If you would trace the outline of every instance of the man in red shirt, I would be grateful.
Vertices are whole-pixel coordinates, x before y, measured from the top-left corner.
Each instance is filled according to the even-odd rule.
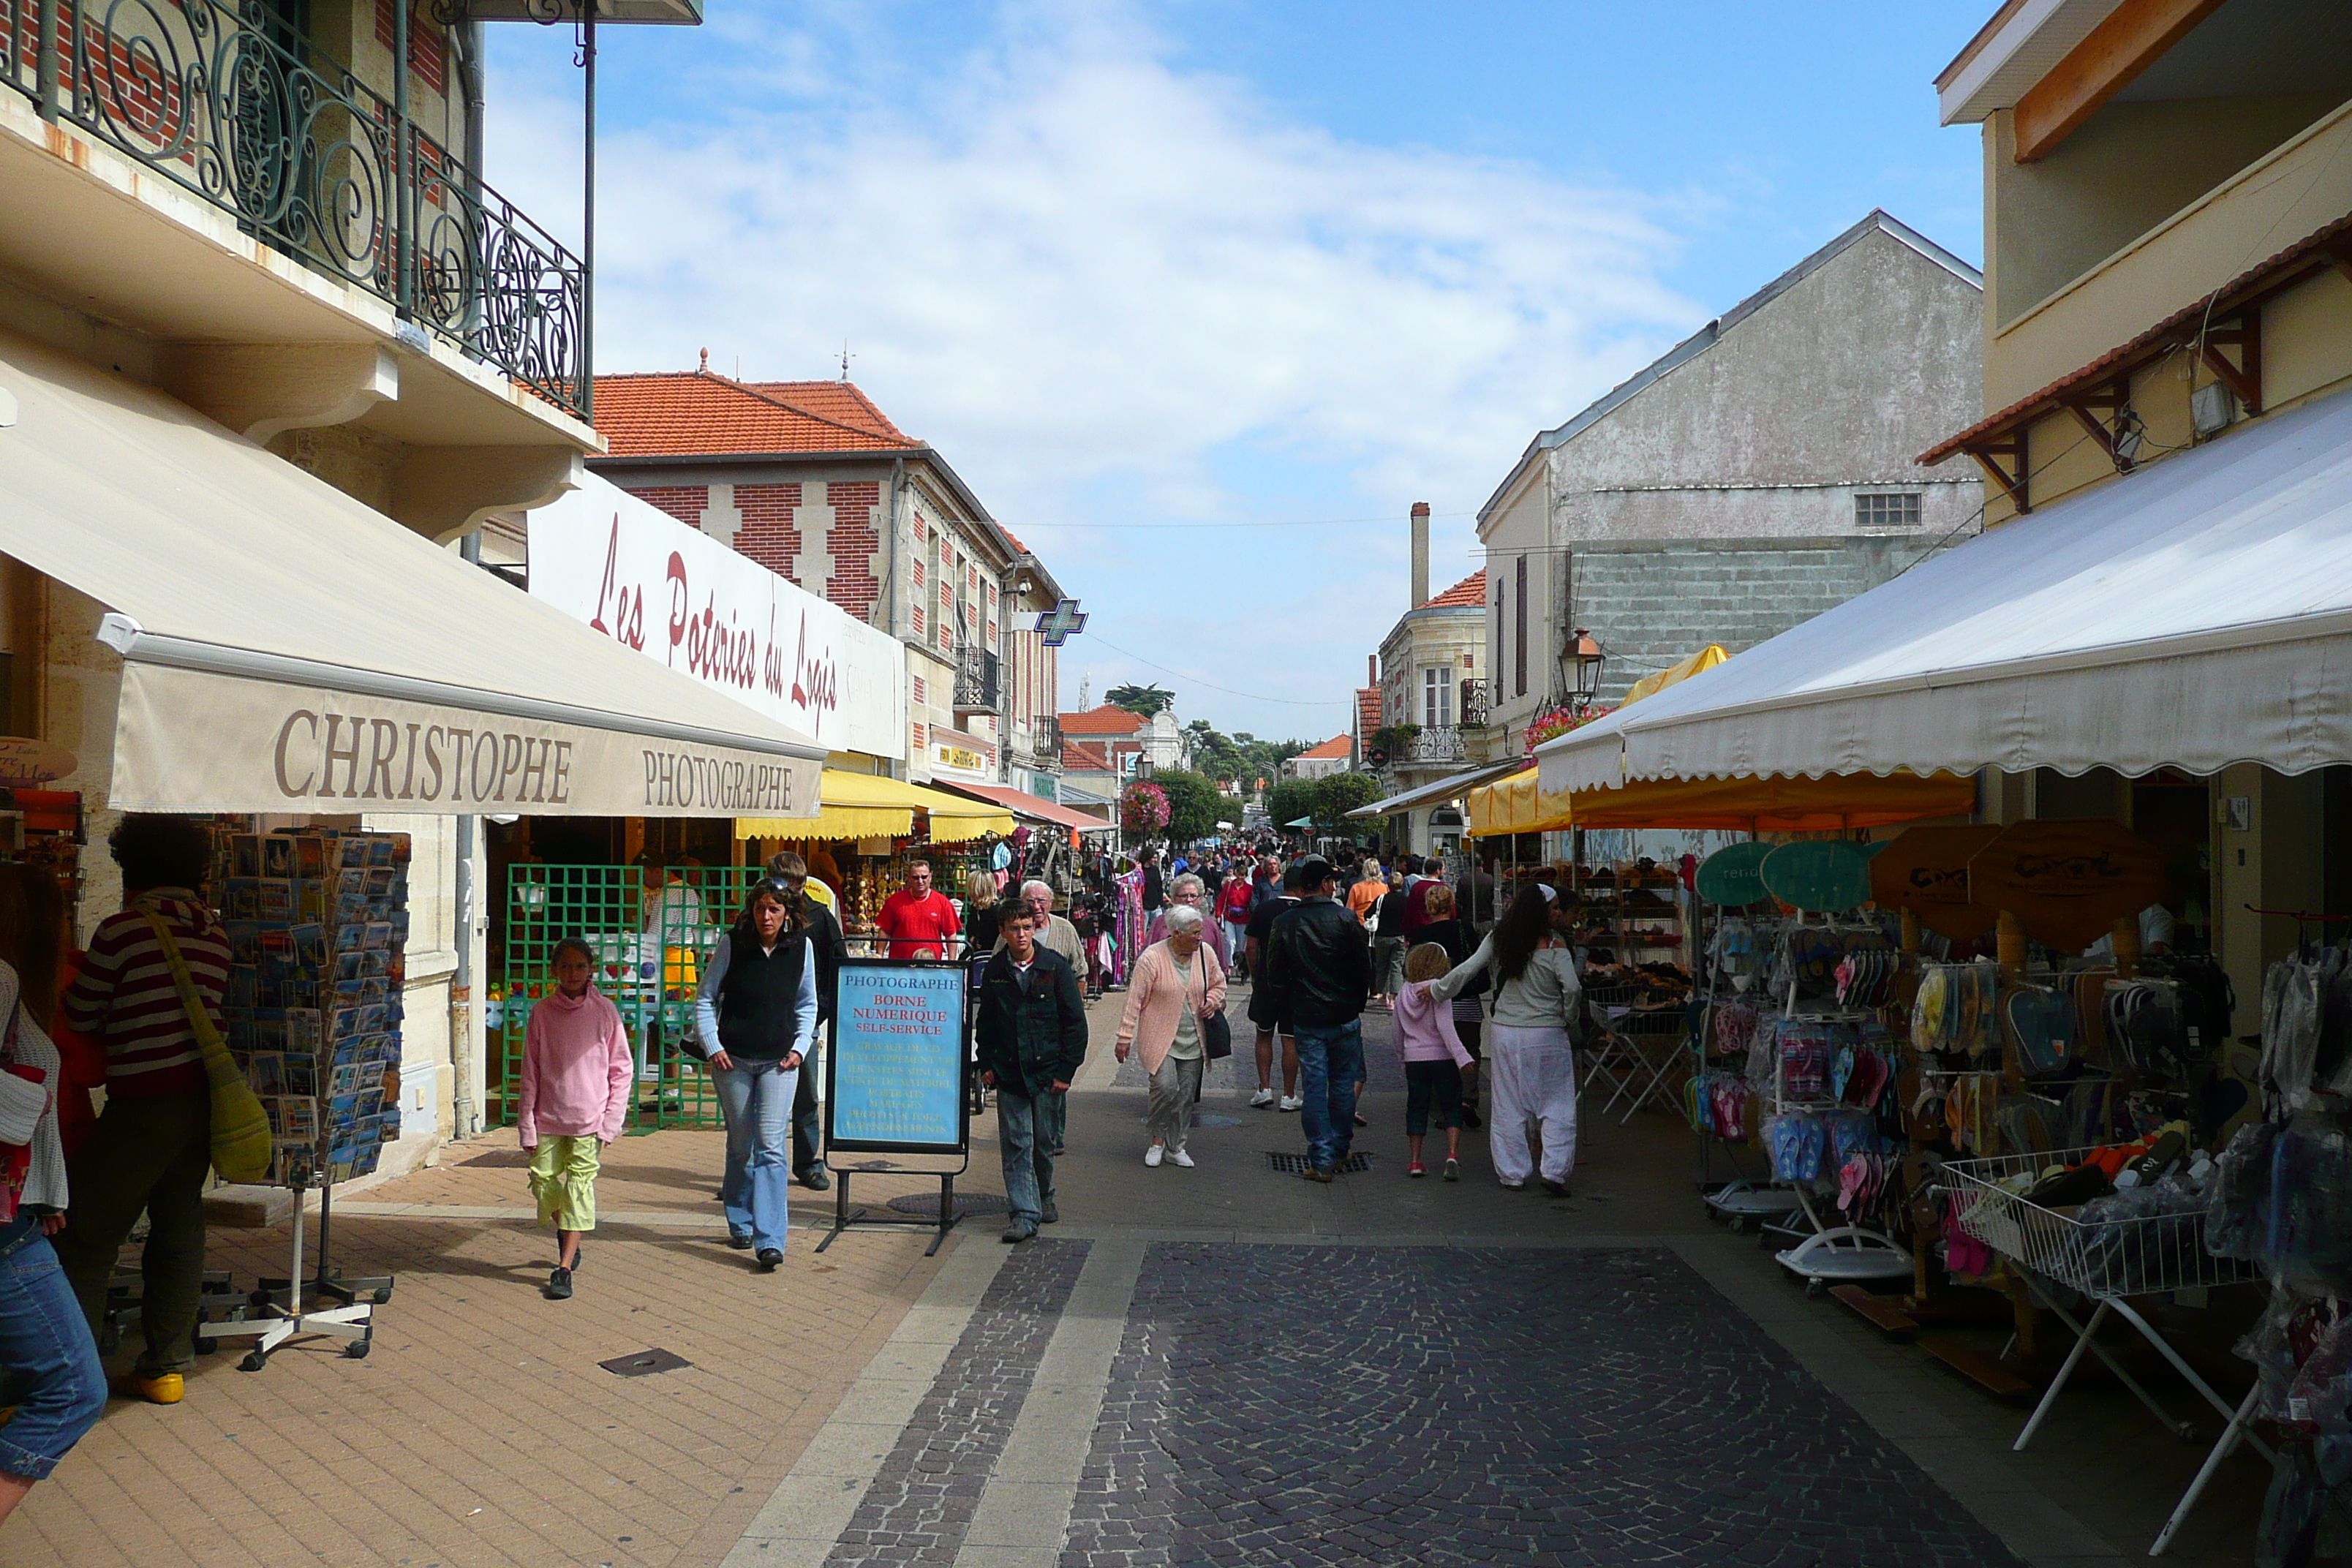
[[[890,940],[887,956],[895,961],[916,958],[919,947],[936,949],[936,956],[953,958],[961,948],[961,926],[952,901],[931,887],[932,872],[929,862],[919,859],[909,863],[905,887],[886,900],[877,923]]]

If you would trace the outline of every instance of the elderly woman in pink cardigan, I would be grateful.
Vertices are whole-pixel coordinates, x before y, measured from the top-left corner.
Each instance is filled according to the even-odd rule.
[[[1202,1019],[1223,1014],[1225,1001],[1225,969],[1202,938],[1204,918],[1200,910],[1179,903],[1167,910],[1167,937],[1143,950],[1131,976],[1116,1042],[1116,1057],[1123,1064],[1134,1050],[1150,1076],[1150,1142],[1143,1163],[1155,1169],[1166,1159],[1185,1169],[1195,1165],[1185,1148],[1192,1113],[1205,1065]]]

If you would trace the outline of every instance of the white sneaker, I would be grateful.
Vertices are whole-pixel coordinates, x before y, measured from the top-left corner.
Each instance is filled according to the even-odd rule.
[[[1180,1148],[1172,1152],[1168,1158],[1178,1167],[1189,1169],[1194,1168],[1195,1163],[1187,1152]]]
[[[1142,1163],[1148,1167],[1156,1168],[1161,1164],[1165,1151],[1162,1145],[1155,1144],[1148,1147]]]
[[[1278,1110],[1284,1112],[1297,1112],[1303,1109],[1303,1097],[1295,1095],[1287,1095],[1279,1100]]]
[[[1251,1107],[1263,1109],[1274,1104],[1276,1097],[1271,1088],[1261,1088],[1254,1093],[1248,1102]]]

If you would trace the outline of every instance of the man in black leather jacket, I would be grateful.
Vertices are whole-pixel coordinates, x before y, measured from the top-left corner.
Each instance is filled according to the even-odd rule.
[[[983,1082],[996,1091],[1000,1142],[1011,1221],[1001,1239],[1014,1244],[1034,1237],[1039,1225],[1057,1222],[1054,1159],[1046,1140],[1049,1097],[1066,1092],[1085,1058],[1087,1026],[1078,977],[1067,961],[1038,942],[1033,913],[1025,904],[1010,905],[998,930],[1003,942],[983,968],[976,1027],[978,1061]]]
[[[1346,907],[1334,900],[1335,876],[1329,861],[1312,856],[1298,867],[1304,900],[1275,919],[1268,944],[1265,979],[1280,1014],[1295,1030],[1305,1104],[1301,1115],[1310,1157],[1306,1179],[1328,1184],[1351,1146],[1358,1084],[1364,1075],[1360,1016],[1366,1004],[1371,982],[1370,953],[1361,925]]]

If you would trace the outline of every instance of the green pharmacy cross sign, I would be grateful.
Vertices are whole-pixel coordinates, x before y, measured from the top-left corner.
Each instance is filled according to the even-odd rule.
[[[1064,646],[1069,637],[1084,631],[1088,617],[1077,609],[1078,600],[1066,598],[1058,601],[1053,611],[1040,613],[1035,629],[1041,636],[1045,646],[1057,647]]]

